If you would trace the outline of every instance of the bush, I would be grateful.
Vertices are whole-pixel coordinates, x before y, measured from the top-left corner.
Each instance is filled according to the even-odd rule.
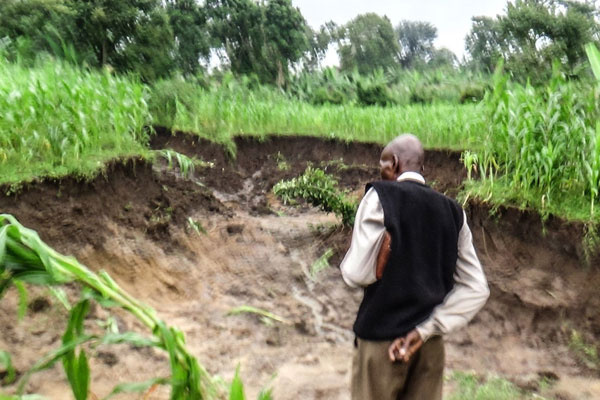
[[[357,82],[357,96],[359,104],[367,106],[383,106],[394,105],[396,102],[386,84],[382,83],[363,83],[360,81]]]
[[[475,102],[479,102],[484,99],[485,93],[487,88],[483,85],[479,85],[473,84],[475,85],[470,85],[463,88],[460,94],[459,102],[462,104]]]
[[[331,104],[341,105],[349,101],[345,94],[340,90],[336,88],[332,88],[320,87],[314,91],[310,100],[311,103],[316,105]]]
[[[433,102],[434,98],[434,91],[432,86],[428,85],[418,85],[411,91],[410,98],[410,103],[425,104],[429,104]]]
[[[301,198],[318,207],[327,212],[334,212],[337,216],[342,218],[342,223],[347,226],[353,226],[357,207],[357,202],[347,198],[344,192],[339,191],[336,180],[321,169],[315,169],[308,167],[302,176],[286,181],[281,181],[274,186],[273,192],[280,197],[286,204],[296,198]]]

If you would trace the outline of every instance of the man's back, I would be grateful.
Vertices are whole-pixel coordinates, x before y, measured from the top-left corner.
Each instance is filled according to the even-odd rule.
[[[428,318],[435,306],[441,303],[452,288],[457,256],[458,235],[463,223],[463,212],[456,202],[418,182],[410,180],[400,182],[380,181],[367,185],[376,191],[383,207],[385,228],[391,236],[391,253],[381,279],[366,288],[364,297],[354,327],[355,333],[361,338],[373,340],[389,340],[403,335]]]

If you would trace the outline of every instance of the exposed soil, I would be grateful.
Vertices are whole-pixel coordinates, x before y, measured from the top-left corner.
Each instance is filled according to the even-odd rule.
[[[196,171],[195,182],[183,179],[163,165],[129,161],[110,165],[105,174],[88,183],[69,179],[31,184],[14,194],[0,196],[0,212],[14,214],[23,224],[37,230],[44,240],[61,251],[73,255],[94,270],[103,269],[136,297],[156,308],[162,318],[184,330],[190,349],[211,372],[229,379],[239,363],[250,399],[263,387],[272,383],[276,399],[349,399],[349,375],[352,352],[352,325],[362,292],[345,287],[336,267],[351,233],[336,227],[336,219],[305,205],[294,208],[283,205],[270,192],[275,182],[301,174],[309,163],[326,169],[338,179],[341,187],[360,197],[367,182],[377,178],[380,145],[342,142],[303,137],[236,138],[237,157],[232,160],[220,146],[180,133],[175,136],[161,130],[151,143],[154,148],[168,148],[215,163],[213,167]],[[465,206],[475,243],[489,280],[492,294],[488,304],[468,327],[451,335],[447,341],[447,369],[472,370],[481,375],[498,374],[532,390],[542,377],[557,382],[543,395],[563,399],[600,399],[599,372],[568,345],[574,329],[589,343],[596,344],[600,335],[600,273],[595,256],[586,261],[582,245],[584,226],[551,219],[542,224],[538,215],[500,207],[492,216],[488,205],[473,202]],[[0,303],[0,349],[8,349],[20,374],[27,370],[42,354],[58,345],[66,323],[65,312],[48,293],[37,287],[30,292],[30,309],[24,321],[16,322],[16,292],[10,291]],[[169,371],[165,355],[153,350],[116,346],[96,349],[92,361],[92,392],[104,397],[117,382],[140,381]],[[456,196],[466,175],[455,152],[433,150],[426,154],[426,178],[437,190]],[[69,399],[63,371],[57,366],[32,378],[27,390],[58,399]],[[289,322],[266,324],[254,315],[227,315],[232,308],[246,304],[273,312]],[[329,248],[333,248],[332,267],[313,277],[311,265]],[[144,331],[130,316],[117,311],[118,328]],[[95,308],[87,321],[89,329],[98,329],[96,321],[107,317],[106,310]],[[188,223],[188,217],[200,224],[207,234],[197,233]],[[168,389],[158,389],[149,398],[168,398]],[[76,287],[68,286],[69,296],[76,297]]]

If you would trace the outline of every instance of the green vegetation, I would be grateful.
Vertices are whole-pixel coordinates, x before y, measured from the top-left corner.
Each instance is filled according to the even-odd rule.
[[[504,60],[508,71],[522,83],[529,81],[542,86],[552,76],[553,62],[558,61],[563,71],[571,76],[585,76],[587,72],[580,66],[586,62],[584,46],[590,42],[596,41],[600,26],[596,18],[597,8],[593,2],[587,2],[564,0],[515,0],[506,4],[506,13],[495,18],[485,17],[473,17],[472,29],[466,39],[466,49],[469,56],[467,67],[492,72],[500,59]]]
[[[217,378],[211,377],[186,347],[184,335],[180,330],[168,326],[157,317],[154,310],[138,301],[126,292],[105,272],[94,273],[73,258],[62,255],[43,242],[36,232],[23,226],[13,216],[4,214],[0,218],[0,299],[12,285],[23,287],[24,283],[52,287],[72,282],[82,285],[81,298],[72,308],[65,297],[59,296],[69,311],[69,319],[60,347],[45,355],[18,380],[18,399],[22,394],[31,374],[50,368],[57,362],[61,362],[76,400],[87,400],[90,395],[89,385],[91,377],[88,356],[89,350],[101,346],[126,343],[138,347],[152,347],[166,351],[170,359],[171,376],[155,378],[139,383],[123,383],[116,385],[107,398],[120,393],[144,392],[156,385],[171,385],[171,400],[224,398],[229,391],[231,400],[245,400],[238,370],[230,387]],[[102,334],[86,332],[84,323],[93,301],[106,308],[118,307],[130,313],[152,332],[152,337],[146,337],[134,332],[119,332],[108,325]],[[9,384],[17,377],[9,353],[0,350],[0,366],[7,372],[2,383]],[[270,313],[250,307],[241,307],[231,313],[248,312],[258,313],[264,317],[284,323],[288,322]],[[270,391],[262,391],[258,399],[270,399]],[[21,297],[21,303],[26,302],[26,298]]]
[[[497,72],[494,78],[494,90],[490,92],[485,102],[487,111],[488,127],[483,136],[486,145],[479,154],[465,153],[463,159],[469,170],[476,164],[481,180],[468,182],[464,196],[474,195],[497,204],[515,204],[523,208],[532,208],[540,211],[544,217],[551,213],[581,220],[599,220],[597,205],[600,181],[600,125],[596,122],[600,116],[600,110],[597,105],[598,87],[565,80],[564,76],[557,67],[547,86],[539,88],[510,82],[505,74]],[[594,63],[600,63],[600,53],[592,46],[589,51]]]
[[[476,375],[463,372],[454,372],[450,377],[450,381],[457,383],[457,389],[450,395],[449,400],[462,400],[466,399],[473,400],[509,400],[544,399],[541,396],[525,394],[509,381],[497,377],[484,380],[479,379]]]
[[[30,68],[7,62],[0,56],[0,144],[0,183],[18,183],[31,180],[37,177],[57,177],[71,174],[77,176],[88,177],[97,173],[109,160],[144,154],[148,140],[147,125],[151,118],[144,98],[147,89],[143,85],[125,77],[114,76],[106,72],[88,72],[62,62],[50,60],[42,61]]]
[[[167,168],[172,169],[176,163],[180,173],[185,179],[191,179],[195,171],[196,167],[205,168],[211,168],[215,165],[210,162],[206,162],[195,158],[191,158],[183,154],[177,152],[171,149],[163,149],[159,150],[154,150],[153,154],[157,155],[163,158],[167,161]]]
[[[168,352],[170,361],[172,376],[168,378],[157,378],[140,387],[141,390],[155,384],[171,384],[171,399],[201,399],[216,396],[220,389],[204,369],[186,348],[183,333],[175,328],[169,327],[155,315],[154,310],[136,300],[117,285],[107,273],[101,272],[97,275],[73,259],[60,254],[40,240],[36,232],[26,228],[10,215],[0,215],[0,296],[14,283],[25,283],[48,286],[60,285],[69,282],[77,282],[83,286],[82,298],[70,311],[70,318],[60,347],[42,358],[19,382],[19,392],[22,393],[29,376],[35,372],[49,368],[57,362],[61,360],[76,400],[87,399],[90,379],[90,370],[84,346],[93,346],[123,343],[130,343],[136,346],[147,346],[159,348]],[[103,336],[87,333],[84,329],[84,322],[92,299],[103,306],[117,306],[131,313],[152,332],[153,338],[147,338],[131,332],[121,333],[108,332]],[[124,390],[122,386],[117,386],[113,393]],[[8,358],[3,357],[5,365]]]
[[[342,223],[347,226],[353,226],[357,207],[357,202],[347,197],[346,193],[341,192],[337,186],[337,181],[322,170],[317,168],[308,167],[302,176],[286,181],[282,181],[276,184],[273,188],[273,192],[278,196],[286,203],[292,202],[294,199],[301,198],[327,212],[333,212],[342,219]]]
[[[312,280],[317,280],[320,273],[330,267],[329,259],[335,254],[332,248],[328,248],[311,266],[310,271],[310,276]]]
[[[400,132],[417,132],[428,147],[442,147],[460,149],[476,140],[468,135],[472,132],[482,131],[482,124],[476,105],[438,104],[432,106],[414,105],[402,107],[362,107],[355,105],[328,105],[317,106],[296,99],[276,90],[262,86],[252,89],[247,87],[248,81],[236,82],[231,78],[226,80],[219,86],[206,89],[196,84],[178,81],[162,82],[155,88],[155,95],[164,101],[158,104],[168,104],[168,109],[160,110],[156,120],[169,123],[168,127],[178,130],[191,132],[220,143],[228,143],[233,135],[244,134],[263,136],[267,134],[299,135],[310,135],[333,138],[384,143],[396,136]]]
[[[575,352],[580,361],[586,365],[590,369],[600,370],[600,357],[598,353],[598,349],[595,344],[586,342],[582,335],[577,331],[573,329],[570,336],[569,345],[570,349]]]
[[[231,310],[226,314],[228,315],[253,314],[260,317],[262,322],[269,325],[274,321],[287,325],[291,325],[291,322],[282,317],[279,316],[266,310],[246,305],[242,305]]]

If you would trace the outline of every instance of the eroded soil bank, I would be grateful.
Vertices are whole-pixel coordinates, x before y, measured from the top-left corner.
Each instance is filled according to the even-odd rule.
[[[347,399],[352,347],[351,327],[362,293],[346,288],[336,268],[351,233],[336,227],[336,218],[306,206],[295,208],[282,205],[270,192],[275,182],[302,174],[308,163],[327,169],[343,186],[359,198],[366,182],[377,178],[380,146],[296,137],[271,137],[260,141],[250,138],[236,138],[237,156],[233,161],[220,146],[159,130],[151,145],[155,148],[168,148],[215,163],[213,167],[196,171],[194,181],[186,180],[164,165],[130,161],[111,165],[103,175],[88,183],[68,179],[31,185],[14,194],[0,196],[0,212],[14,214],[23,224],[37,230],[44,240],[61,251],[73,255],[94,270],[105,269],[133,295],[155,307],[162,318],[185,331],[190,349],[211,372],[229,378],[239,363],[251,398],[264,386],[272,383],[276,399]],[[450,370],[472,370],[482,375],[495,373],[533,389],[544,378],[555,382],[550,395],[565,399],[600,398],[598,372],[573,349],[572,332],[577,331],[587,343],[597,344],[600,333],[600,271],[594,258],[585,260],[582,244],[584,226],[551,219],[543,225],[535,214],[500,208],[492,216],[488,205],[471,202],[465,205],[475,242],[491,286],[490,302],[468,327],[448,337],[447,364]],[[16,293],[10,292],[0,303],[0,348],[10,351],[21,374],[47,351],[58,345],[66,323],[65,312],[43,289],[33,289],[29,314],[22,322],[16,322]],[[116,382],[137,381],[168,372],[167,360],[160,352],[122,347],[96,348],[92,366],[92,392],[102,398]],[[425,179],[438,190],[456,196],[465,175],[457,152],[427,151]],[[63,371],[57,366],[34,377],[28,389],[58,399],[68,398]],[[243,304],[258,307],[282,316],[287,323],[266,324],[253,315],[227,315],[230,310]],[[310,267],[329,247],[335,251],[330,268],[313,277]],[[117,312],[119,329],[144,330],[128,316]],[[96,308],[87,322],[90,329],[98,329],[96,321],[106,317],[106,311]],[[196,233],[187,220],[196,221],[207,233]],[[168,390],[157,390],[150,398],[167,398]],[[75,297],[76,289],[70,286],[69,294]]]

